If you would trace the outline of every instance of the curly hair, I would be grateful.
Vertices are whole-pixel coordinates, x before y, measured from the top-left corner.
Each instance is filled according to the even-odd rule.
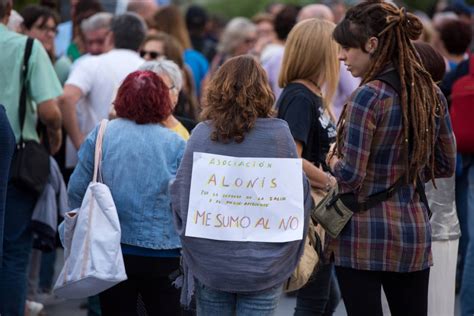
[[[268,81],[265,71],[253,57],[249,55],[241,55],[227,60],[218,70],[211,79],[205,94],[205,105],[202,114],[202,118],[206,120],[210,120],[214,129],[211,135],[211,140],[226,143],[234,141],[239,144],[244,140],[245,136],[254,126],[257,118],[264,118],[271,117],[273,113],[272,108],[274,101],[274,96],[270,87]]]
[[[344,47],[359,48],[366,53],[365,44],[371,37],[377,37],[379,45],[371,57],[372,61],[362,80],[362,85],[370,82],[390,64],[396,68],[400,76],[401,84],[401,91],[400,100],[402,112],[403,142],[402,155],[407,173],[406,181],[414,183],[417,176],[423,168],[428,167],[431,173],[431,178],[434,184],[434,158],[435,140],[435,116],[444,112],[441,107],[433,80],[422,64],[416,51],[411,42],[419,38],[423,30],[423,26],[420,20],[413,14],[406,12],[404,8],[399,9],[393,5],[380,0],[364,2],[348,10],[344,19],[336,28],[333,35],[336,41]],[[336,144],[337,156],[341,155],[342,145],[345,134],[344,127],[345,117],[347,112],[346,107],[338,123],[338,134]],[[409,138],[412,140],[411,158],[409,160],[410,150]]]
[[[127,76],[119,88],[115,101],[113,103],[118,117],[128,119],[140,124],[145,124],[160,123],[171,115],[172,109],[168,88],[158,75],[151,71],[135,71]]]

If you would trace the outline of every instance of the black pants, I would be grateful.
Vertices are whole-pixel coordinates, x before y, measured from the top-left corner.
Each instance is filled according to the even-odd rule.
[[[125,266],[128,279],[105,291],[99,294],[102,313],[103,316],[113,315],[114,316],[120,315],[129,316],[137,315],[137,302],[139,295],[144,304],[148,316],[155,316],[159,315],[168,316],[177,316],[181,315],[181,310],[179,301],[180,293],[170,282],[169,275],[179,268],[179,258],[166,258],[152,257],[130,256],[124,255]]]
[[[408,273],[403,273],[376,271],[367,271],[348,268],[336,267],[336,272],[342,296],[348,315],[349,316],[383,316],[381,300],[381,289],[383,286],[392,316],[427,316],[427,311],[428,293],[429,269]]]

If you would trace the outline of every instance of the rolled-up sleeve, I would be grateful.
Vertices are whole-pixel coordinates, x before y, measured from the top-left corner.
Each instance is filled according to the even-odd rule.
[[[454,133],[452,127],[449,113],[446,98],[439,92],[440,102],[440,112],[443,112],[439,120],[439,129],[434,150],[434,176],[437,178],[443,178],[452,176],[455,170],[456,158],[456,143]],[[430,175],[426,178],[429,179]]]

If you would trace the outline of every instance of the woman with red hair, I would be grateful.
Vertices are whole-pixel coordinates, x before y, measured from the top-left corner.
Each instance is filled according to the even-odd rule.
[[[172,221],[168,184],[174,178],[184,152],[185,142],[178,134],[160,124],[171,115],[172,109],[168,87],[158,75],[150,71],[137,71],[128,75],[120,87],[114,102],[117,118],[108,123],[104,136],[101,171],[102,180],[110,189],[115,202],[120,221],[122,234],[121,239],[123,256],[128,279],[100,294],[101,307],[103,315],[135,315],[138,295],[142,298],[148,315],[180,315],[179,292],[171,284],[167,276],[178,269],[181,244],[173,226]],[[94,149],[98,129],[96,126],[79,150],[79,161],[69,182],[68,194],[71,208],[80,207],[88,184],[92,178],[94,166]]]

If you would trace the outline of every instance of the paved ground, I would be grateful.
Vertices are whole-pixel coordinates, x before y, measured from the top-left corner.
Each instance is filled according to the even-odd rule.
[[[58,301],[54,304],[46,306],[46,310],[45,311],[47,316],[86,316],[87,314],[86,310],[80,308],[81,303],[85,302],[85,300],[69,300],[65,301]],[[276,316],[288,316],[293,315],[296,300],[295,297],[290,297],[283,294],[277,311]],[[334,315],[335,316],[345,316],[346,312],[343,303],[341,302],[338,307]],[[459,308],[459,297],[456,300],[456,307],[455,316],[460,315]],[[63,260],[58,260],[56,269],[57,274],[61,268],[61,261]],[[388,311],[388,305],[384,299],[384,311]],[[58,258],[62,258],[62,253],[58,253]],[[385,315],[390,315],[390,313],[386,312]]]
[[[74,301],[66,301],[62,303],[46,307],[47,316],[86,316],[87,314],[85,310],[78,309],[81,302],[79,299]],[[278,310],[275,316],[289,316],[293,314],[295,303],[295,298],[283,295],[281,300],[279,306]],[[346,311],[342,302],[338,307],[334,316],[346,316]],[[456,310],[455,315],[460,315],[459,310],[459,303],[457,299],[456,304]],[[385,315],[389,315],[389,313],[385,313]],[[384,310],[388,310],[386,307]]]

